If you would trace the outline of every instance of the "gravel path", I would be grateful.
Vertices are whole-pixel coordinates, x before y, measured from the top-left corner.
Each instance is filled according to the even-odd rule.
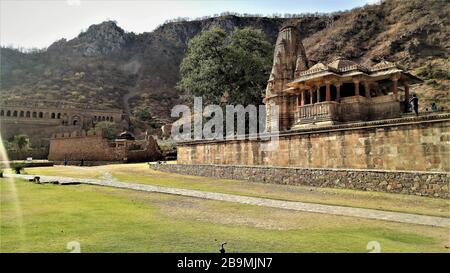
[[[229,194],[177,188],[165,187],[142,184],[120,182],[113,179],[104,180],[51,176],[40,176],[40,181],[44,183],[47,182],[58,181],[60,185],[75,183],[121,188],[134,190],[170,194],[214,200],[231,202],[284,209],[301,211],[354,217],[389,221],[413,224],[446,227],[450,228],[450,218],[421,215],[405,213],[384,211],[378,210],[320,204],[278,200]],[[35,175],[27,175],[5,174],[8,177],[14,177],[27,179],[31,179]]]

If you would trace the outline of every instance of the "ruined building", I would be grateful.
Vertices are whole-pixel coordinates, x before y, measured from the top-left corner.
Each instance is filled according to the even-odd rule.
[[[400,117],[403,112],[407,111],[406,105],[409,99],[409,85],[423,82],[394,63],[383,61],[371,67],[367,67],[349,60],[337,58],[328,63],[318,63],[308,68],[308,62],[299,32],[295,27],[288,26],[281,29],[276,43],[273,66],[266,90],[265,102],[268,114],[267,118],[268,122],[272,119],[270,110],[273,105],[277,105],[279,110],[279,122],[280,130],[286,130],[321,125],[329,125],[350,122],[375,120]]]
[[[94,130],[86,131],[82,130],[69,133],[60,133],[54,134],[50,140],[50,146],[48,159],[60,164],[67,159],[68,164],[79,164],[82,159],[85,165],[96,165],[115,162],[143,162],[161,159],[161,154],[158,145],[152,136],[146,134],[144,138],[140,140],[136,140],[132,134],[125,132],[121,134],[118,138],[111,140],[104,137],[101,132]]]
[[[61,101],[37,101],[8,100],[0,102],[0,126],[3,139],[8,139],[18,134],[25,134],[29,136],[33,146],[40,146],[46,142],[47,144],[51,136],[56,133],[67,132],[71,132],[79,130],[87,130],[95,126],[96,122],[105,121],[115,122],[125,128],[129,126],[126,118],[121,109],[95,109],[86,104],[72,103]]]

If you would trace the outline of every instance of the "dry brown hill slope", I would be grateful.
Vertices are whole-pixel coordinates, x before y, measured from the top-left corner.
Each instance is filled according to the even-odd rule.
[[[224,16],[200,20],[166,23],[152,32],[137,34],[126,32],[111,21],[92,26],[72,40],[59,40],[42,52],[22,53],[13,49],[1,48],[0,99],[11,98],[55,99],[89,103],[104,107],[124,107],[124,101],[129,101],[133,121],[140,127],[158,128],[161,121],[168,121],[171,107],[179,102],[179,95],[175,88],[179,75],[179,66],[190,39],[212,26],[219,26],[228,30],[249,26],[261,29],[266,35],[268,40],[274,43],[279,28],[286,23],[296,24],[303,36],[308,57],[315,61],[326,61],[337,55],[367,63],[384,59],[398,62],[421,76],[427,83],[414,89],[427,105],[433,100],[449,109],[449,62],[448,55],[450,47],[450,4],[446,0],[411,1],[389,0],[377,5],[369,5],[349,11],[322,15],[306,15],[299,18],[279,18]]]

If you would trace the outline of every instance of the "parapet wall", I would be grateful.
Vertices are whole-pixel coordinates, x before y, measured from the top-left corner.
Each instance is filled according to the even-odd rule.
[[[450,146],[450,113],[442,114],[357,123],[345,124],[326,127],[319,127],[287,132],[280,134],[277,148],[270,151],[261,150],[262,144],[268,142],[263,140],[197,141],[178,144],[178,164],[165,164],[151,165],[154,169],[191,175],[195,175],[269,183],[355,189],[410,194],[444,198],[449,198]]]
[[[93,161],[118,161],[126,158],[125,149],[116,149],[110,146],[108,140],[104,138],[99,134],[95,135],[86,135],[74,136],[73,132],[70,137],[68,132],[64,137],[59,136],[50,140],[49,156],[48,159],[54,161],[62,161],[66,159],[70,161],[78,160]]]
[[[291,185],[299,185],[334,188],[342,188],[408,194],[444,198],[449,198],[449,178],[448,173],[442,172],[421,172],[377,170],[339,169],[308,168],[288,167],[258,166],[207,165],[154,164],[151,164],[151,168],[162,171],[191,175],[195,175],[226,179],[234,179],[265,183],[269,183]]]
[[[54,135],[50,142],[49,154],[48,159],[57,162],[62,162],[67,159],[70,163],[82,160],[90,165],[95,165],[100,162],[134,162],[155,160],[160,159],[160,153],[156,142],[150,135],[145,141],[123,140],[118,140],[112,141],[107,139],[102,136],[101,132],[80,130],[69,133],[59,133]],[[133,149],[132,144],[142,144],[141,149]]]
[[[195,141],[178,144],[178,163],[189,165],[207,164],[288,167],[315,168],[389,170],[428,171],[450,172],[450,113],[441,114],[385,120],[346,124],[326,127],[320,127],[291,131],[280,134],[277,148],[271,151],[265,151],[260,147],[268,141],[258,140],[206,141]]]

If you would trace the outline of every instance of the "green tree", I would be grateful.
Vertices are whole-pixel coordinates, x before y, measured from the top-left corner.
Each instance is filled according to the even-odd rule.
[[[14,136],[13,142],[15,147],[17,148],[17,150],[21,151],[26,148],[28,147],[29,143],[29,139],[27,135],[23,134],[19,134],[19,135]]]
[[[272,46],[266,39],[262,31],[250,28],[238,29],[228,33],[219,28],[215,27],[198,35],[189,42],[187,52],[180,66],[181,78],[176,88],[184,92],[185,98],[190,99],[194,96],[202,96],[205,104],[220,104],[222,96],[227,93],[227,104],[257,105],[262,102],[263,92],[270,72],[272,60]]]
[[[98,122],[95,126],[95,130],[97,131],[101,131],[104,137],[108,138],[109,139],[114,139],[118,136],[121,131],[121,129],[116,123],[107,121],[100,121],[102,122]]]

